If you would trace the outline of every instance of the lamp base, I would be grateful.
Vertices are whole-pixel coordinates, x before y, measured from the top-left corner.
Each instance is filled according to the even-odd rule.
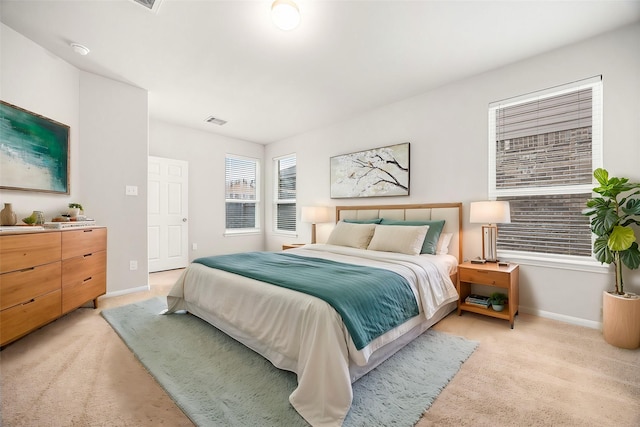
[[[499,261],[496,256],[497,252],[496,244],[497,238],[497,225],[482,225],[482,239],[483,249],[482,258],[489,262],[495,263]]]

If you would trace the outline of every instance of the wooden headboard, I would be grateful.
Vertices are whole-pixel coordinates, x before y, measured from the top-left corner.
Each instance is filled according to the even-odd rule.
[[[423,220],[445,220],[443,232],[448,233],[454,233],[449,248],[449,254],[457,257],[460,263],[462,259],[462,203],[427,203],[425,204],[376,205],[342,206],[336,206],[336,221],[348,219],[359,220],[375,219],[380,218],[399,220],[410,220],[414,221]]]

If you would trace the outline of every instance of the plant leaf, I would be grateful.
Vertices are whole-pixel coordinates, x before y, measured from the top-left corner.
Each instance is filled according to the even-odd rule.
[[[622,210],[625,214],[630,215],[640,215],[640,199],[629,199],[625,206],[622,207]]]
[[[634,242],[630,248],[620,253],[620,259],[624,264],[626,266],[630,269],[637,269],[640,265],[640,252],[637,242]]]
[[[636,240],[635,232],[630,227],[614,226],[613,230],[609,236],[608,242],[608,246],[611,251],[616,251],[621,252],[629,249]]]
[[[606,186],[609,180],[608,177],[608,171],[602,168],[597,168],[594,172],[594,176],[601,186]]]
[[[613,254],[609,249],[607,242],[608,242],[608,236],[600,236],[595,239],[593,246],[593,252],[597,260],[602,263],[611,264],[614,260]]]

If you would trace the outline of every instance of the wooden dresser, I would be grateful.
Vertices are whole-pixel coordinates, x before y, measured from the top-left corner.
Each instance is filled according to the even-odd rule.
[[[92,227],[69,230],[47,230],[39,232],[1,232],[0,237],[0,347],[7,344],[50,322],[92,300],[95,308],[99,296],[106,293],[106,263],[107,229],[102,227]]]

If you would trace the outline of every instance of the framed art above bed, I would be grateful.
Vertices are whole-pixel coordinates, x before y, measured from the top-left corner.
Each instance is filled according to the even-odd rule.
[[[352,153],[335,156],[330,159],[331,193],[331,198],[349,198],[395,196],[408,196],[410,188],[410,142]]]
[[[0,188],[5,189],[66,194],[70,194],[69,181],[69,144],[70,126],[61,123],[2,101],[0,101],[0,168],[3,172],[0,176]]]

